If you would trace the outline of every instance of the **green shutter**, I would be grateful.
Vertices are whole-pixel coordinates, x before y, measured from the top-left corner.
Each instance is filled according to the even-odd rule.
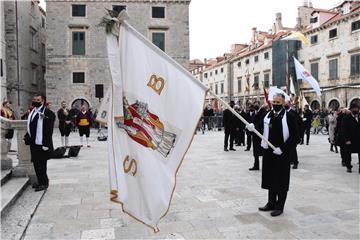
[[[165,33],[155,32],[153,33],[152,34],[152,42],[162,50],[165,51]]]
[[[85,32],[73,32],[73,39],[72,43],[73,49],[72,48],[73,55],[85,55]]]

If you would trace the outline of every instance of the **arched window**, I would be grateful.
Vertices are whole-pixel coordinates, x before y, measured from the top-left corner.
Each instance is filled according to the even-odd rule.
[[[334,99],[330,101],[328,107],[336,111],[340,106],[340,104],[338,100]]]
[[[360,98],[355,98],[351,100],[350,105],[354,103],[358,105],[356,106],[360,106]]]
[[[72,103],[72,108],[76,108],[76,109],[80,110],[80,107],[83,105],[85,105],[86,109],[89,109],[90,106],[87,100],[80,98],[75,100]]]
[[[320,102],[317,100],[313,100],[310,105],[311,109],[313,110],[320,109]]]

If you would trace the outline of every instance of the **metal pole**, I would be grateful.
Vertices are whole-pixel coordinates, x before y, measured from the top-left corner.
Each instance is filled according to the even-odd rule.
[[[209,93],[212,95],[220,102],[229,110],[238,118],[246,125],[249,125],[249,123],[239,114],[232,108],[223,100],[220,98],[214,93],[210,90],[209,89]],[[260,138],[267,142],[268,146],[269,145],[274,151],[276,147],[269,142],[264,136],[255,129],[254,130],[253,132]]]

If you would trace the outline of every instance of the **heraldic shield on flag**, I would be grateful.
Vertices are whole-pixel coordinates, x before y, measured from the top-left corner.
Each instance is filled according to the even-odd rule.
[[[107,107],[108,144],[109,148],[109,167],[111,194],[111,201],[121,203],[123,212],[157,231],[160,219],[165,216],[169,209],[176,183],[176,175],[183,159],[190,145],[203,110],[207,88],[197,81],[190,73],[161,50],[149,41],[125,21],[118,21],[113,28],[113,33],[107,35],[107,48],[112,81],[109,93],[109,99],[102,108]]]

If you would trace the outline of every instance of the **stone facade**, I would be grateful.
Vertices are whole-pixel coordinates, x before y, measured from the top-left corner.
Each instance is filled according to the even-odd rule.
[[[39,6],[37,1],[5,1],[3,7],[4,7],[5,29],[6,53],[6,96],[12,103],[12,105],[18,114],[27,109],[33,95],[38,92],[45,93],[45,83],[44,79],[45,67],[45,30],[46,18],[44,10]]]
[[[360,99],[360,73],[351,74],[351,60],[352,56],[360,56],[360,29],[352,31],[352,24],[357,21],[360,23],[360,9],[356,10],[356,5],[352,6],[353,11],[351,12],[344,10],[349,8],[350,3],[345,3],[330,11],[314,11],[310,17],[317,18],[318,21],[310,25],[310,29],[304,32],[306,37],[314,41],[308,45],[304,45],[299,52],[299,60],[303,63],[304,67],[310,71],[317,65],[318,71],[318,81],[323,93],[321,98],[317,98],[308,84],[304,83],[300,85],[313,108],[319,107],[326,108],[333,104],[337,101],[338,105],[343,106],[349,106],[353,99]],[[336,76],[330,76],[330,64],[336,64],[337,73]],[[336,37],[330,37],[330,31],[337,31]],[[360,62],[353,63],[359,68]],[[340,11],[346,14],[339,14]],[[360,7],[358,3],[357,9]],[[313,39],[317,38],[317,42]]]
[[[118,5],[125,6],[130,17],[129,22],[134,27],[142,34],[152,40],[152,32],[160,32],[165,33],[165,52],[181,64],[187,67],[189,60],[189,6],[190,0],[186,1],[111,1],[104,1],[96,0],[87,2],[81,1],[69,1],[47,0],[47,42],[46,46],[47,52],[46,91],[48,98],[53,104],[54,108],[59,107],[61,101],[66,100],[70,106],[75,101],[79,99],[84,100],[94,109],[99,107],[99,100],[95,98],[95,84],[104,84],[104,93],[110,84],[110,72],[108,68],[108,63],[106,47],[106,38],[105,29],[99,25],[101,19],[106,13],[105,9],[112,9],[114,5]],[[85,55],[74,55],[72,51],[72,32],[85,32]],[[84,17],[72,17],[72,4],[86,4],[86,13]],[[165,7],[165,18],[152,18],[152,7]],[[85,72],[85,81],[82,83],[73,83],[73,72]]]
[[[4,1],[0,1],[0,70],[1,90],[1,100],[8,97],[7,96],[7,91],[6,86],[7,88],[6,69],[6,47],[5,28],[5,18],[4,5]]]

